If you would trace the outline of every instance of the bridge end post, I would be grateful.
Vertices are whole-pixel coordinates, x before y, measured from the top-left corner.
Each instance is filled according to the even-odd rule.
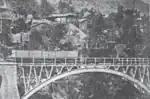
[[[0,89],[0,99],[20,99],[19,93],[17,85],[17,69],[16,65],[10,65],[12,66],[8,65],[0,65],[0,74],[2,78],[2,81]]]

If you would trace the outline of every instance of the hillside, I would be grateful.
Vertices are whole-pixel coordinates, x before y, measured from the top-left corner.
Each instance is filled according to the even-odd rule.
[[[134,1],[135,1],[135,8],[138,8],[141,12],[146,13],[150,12],[149,11],[149,4],[144,2],[146,2],[146,0],[74,0],[70,1],[72,0],[61,0],[67,2],[71,1],[73,6],[74,6],[77,11],[79,11],[84,8],[89,8],[87,9],[94,8],[101,11],[103,14],[107,14],[111,12],[116,12],[116,8],[118,4],[120,4],[127,8],[132,8],[134,5]],[[60,0],[47,0],[51,3],[56,6]],[[40,0],[36,0],[38,1]]]
[[[81,9],[86,8],[90,9],[93,8],[99,10],[104,14],[107,14],[112,12],[116,12],[116,8],[118,4],[120,4],[127,8],[132,8],[134,5],[136,9],[137,7],[141,12],[146,13],[150,12],[149,11],[149,8],[150,0],[62,0],[60,1],[68,2],[72,3],[72,5],[75,9],[77,11],[81,11]],[[46,0],[51,3],[54,8],[57,9],[58,5],[60,0]],[[28,0],[26,1],[32,2],[36,1],[39,6],[41,5],[43,1],[47,1],[45,0]],[[14,0],[10,1],[12,0],[7,0],[8,2],[7,4],[9,5],[9,2],[12,2]],[[2,2],[4,1],[2,0],[0,0],[0,4],[3,4]],[[19,0],[22,1],[24,0]],[[134,4],[135,1],[135,6]]]

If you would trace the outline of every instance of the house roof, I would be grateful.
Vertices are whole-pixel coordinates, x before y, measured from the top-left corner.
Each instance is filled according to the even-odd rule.
[[[86,19],[80,19],[77,21],[82,22],[86,21]]]
[[[31,27],[34,27],[38,25],[42,24],[55,25],[56,23],[45,19],[41,20],[34,20],[36,19],[32,20],[32,24]]]
[[[70,13],[66,13],[64,14],[52,14],[48,16],[48,18],[52,18],[53,16],[53,18],[64,17],[76,17],[76,14]]]

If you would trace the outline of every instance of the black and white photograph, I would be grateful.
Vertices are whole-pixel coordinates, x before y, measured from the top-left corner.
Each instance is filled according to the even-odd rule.
[[[150,99],[150,0],[0,0],[0,99]]]

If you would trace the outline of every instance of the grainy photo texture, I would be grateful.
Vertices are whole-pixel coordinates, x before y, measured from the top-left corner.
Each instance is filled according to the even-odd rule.
[[[0,99],[150,99],[150,0],[0,0]]]

